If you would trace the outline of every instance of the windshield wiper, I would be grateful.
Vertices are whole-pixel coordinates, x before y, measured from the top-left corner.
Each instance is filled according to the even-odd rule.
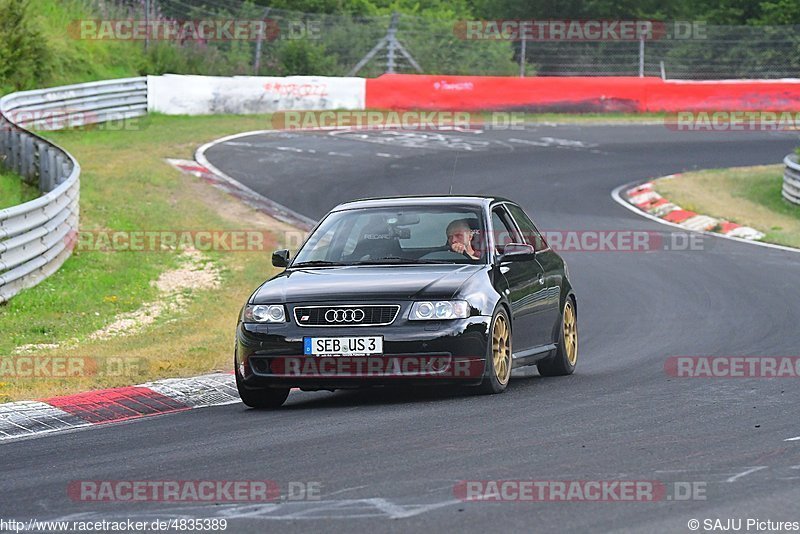
[[[310,260],[312,261],[307,261],[295,263],[290,266],[293,267],[303,267],[326,266],[338,266],[349,265],[339,262],[330,261],[324,260]]]

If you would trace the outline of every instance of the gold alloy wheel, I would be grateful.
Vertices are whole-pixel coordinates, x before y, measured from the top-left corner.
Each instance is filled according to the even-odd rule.
[[[501,385],[505,385],[508,381],[510,377],[511,367],[510,336],[507,320],[503,314],[496,316],[492,334],[493,364],[496,378]]]
[[[564,347],[567,359],[571,366],[575,366],[577,361],[577,346],[578,340],[576,314],[572,302],[568,300],[565,306],[563,320],[563,331],[565,347]]]

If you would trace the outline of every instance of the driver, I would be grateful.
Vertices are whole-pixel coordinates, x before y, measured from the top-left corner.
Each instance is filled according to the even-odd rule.
[[[472,240],[475,232],[470,226],[466,220],[462,219],[456,219],[449,224],[446,229],[447,239],[449,249],[454,252],[465,255],[471,259],[476,260],[481,258],[481,251],[473,248]]]

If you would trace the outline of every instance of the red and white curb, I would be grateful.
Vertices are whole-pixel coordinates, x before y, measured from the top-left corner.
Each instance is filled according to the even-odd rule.
[[[188,410],[195,408],[232,404],[240,401],[233,373],[216,373],[190,378],[164,379],[139,385],[92,391],[36,401],[23,401],[0,404],[0,441],[96,425],[125,421],[144,417]]]
[[[229,177],[206,162],[202,163],[197,161],[191,160],[167,158],[168,163],[182,172],[195,176],[233,196],[256,210],[264,212],[274,218],[292,225],[302,230],[308,231],[315,226],[315,221],[263,196],[241,183]],[[214,143],[210,143],[204,146],[210,146]]]
[[[630,204],[642,211],[662,220],[678,225],[693,231],[718,233],[726,236],[755,241],[761,240],[765,234],[753,228],[741,225],[728,221],[696,213],[692,211],[683,209],[679,206],[669,201],[653,190],[654,182],[647,182],[624,191],[623,198]],[[665,179],[677,176],[677,174],[664,177]]]

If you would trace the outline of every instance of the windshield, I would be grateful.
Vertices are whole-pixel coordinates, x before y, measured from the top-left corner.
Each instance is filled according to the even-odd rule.
[[[327,216],[303,246],[292,263],[291,267],[306,266],[381,264],[450,263],[455,264],[486,263],[485,231],[479,209],[448,206],[435,207],[401,207],[369,208],[334,212]]]

